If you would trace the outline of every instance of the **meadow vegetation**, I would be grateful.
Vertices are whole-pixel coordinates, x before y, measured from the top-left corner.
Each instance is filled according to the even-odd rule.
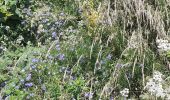
[[[170,27],[170,0],[0,0],[0,100],[170,100],[170,41],[169,37]]]

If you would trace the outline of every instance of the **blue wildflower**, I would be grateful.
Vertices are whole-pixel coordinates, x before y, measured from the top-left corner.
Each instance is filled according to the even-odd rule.
[[[31,78],[31,74],[28,74],[27,78],[26,76],[26,81],[29,81]]]
[[[48,59],[53,59],[53,56],[49,55],[48,54]]]
[[[62,61],[63,60],[65,59],[65,55],[63,54],[59,54],[58,57],[58,59]]]
[[[71,76],[71,80],[76,80],[76,77],[75,76]]]
[[[88,98],[92,98],[93,97],[93,93],[88,92],[84,94],[84,97]]]
[[[35,65],[31,65],[31,68],[34,69],[37,67]]]
[[[56,38],[57,35],[56,32],[53,32],[52,35],[53,38]]]
[[[32,59],[32,63],[36,63],[40,61],[38,60],[40,59],[34,58]]]
[[[28,87],[32,87],[33,85],[33,83],[31,82],[29,83],[25,83],[25,86]]]
[[[19,89],[19,86],[16,86],[15,89]]]
[[[32,93],[30,94],[28,95],[32,97],[34,96],[34,93]]]
[[[118,64],[115,66],[119,68],[123,67],[123,64]]]
[[[110,96],[110,100],[114,100],[114,97],[112,96]]]
[[[106,58],[109,60],[111,60],[112,56],[110,53]]]
[[[57,50],[59,51],[61,49],[59,44],[57,44],[56,47]]]

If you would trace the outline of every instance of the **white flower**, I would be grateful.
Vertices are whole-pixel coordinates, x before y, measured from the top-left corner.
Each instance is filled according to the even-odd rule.
[[[166,94],[162,86],[163,79],[162,78],[162,74],[160,72],[156,71],[153,73],[153,78],[149,79],[149,80],[146,84],[145,88],[147,89],[150,94],[151,92],[151,95],[153,95],[157,97],[161,97],[164,98]]]
[[[159,50],[164,51],[169,51],[170,49],[170,43],[168,43],[168,40],[158,39],[157,38],[156,42],[158,46],[157,46]]]
[[[120,90],[120,94],[124,97],[128,97],[129,91],[129,89],[128,88],[124,88],[121,92]]]
[[[156,71],[153,73],[153,80],[156,82],[162,82],[163,81],[162,76],[162,74],[160,72]]]

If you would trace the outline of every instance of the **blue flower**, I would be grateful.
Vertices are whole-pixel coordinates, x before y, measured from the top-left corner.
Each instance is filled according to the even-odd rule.
[[[28,95],[32,97],[34,96],[34,93],[32,93],[30,94]]]
[[[19,86],[16,86],[15,89],[19,89]]]
[[[25,83],[25,86],[28,87],[32,87],[33,85],[33,83],[31,82],[29,83]]]
[[[34,69],[37,67],[35,65],[31,65],[31,68]]]
[[[40,59],[34,58],[32,59],[32,63],[36,63],[40,61],[38,60]]]
[[[59,54],[58,57],[58,59],[62,61],[63,60],[65,59],[65,55],[63,54]]]
[[[114,97],[112,96],[110,96],[110,100],[114,100]]]
[[[110,53],[106,58],[109,60],[111,60],[112,56]]]
[[[56,45],[56,50],[60,51],[59,50],[61,49],[59,44]]]
[[[71,80],[76,80],[76,77],[75,76],[71,76]]]
[[[115,66],[119,68],[123,67],[123,64],[118,64]]]
[[[84,97],[88,98],[92,98],[93,97],[93,93],[87,92],[84,94]]]
[[[56,32],[53,32],[52,35],[53,38],[56,38],[57,35]]]
[[[29,81],[31,78],[31,74],[28,74],[27,78],[26,76],[26,81]]]
[[[53,56],[49,55],[48,54],[48,59],[53,59]]]

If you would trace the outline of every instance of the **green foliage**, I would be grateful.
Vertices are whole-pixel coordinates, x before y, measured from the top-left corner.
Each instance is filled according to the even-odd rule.
[[[15,8],[16,4],[17,4],[17,0],[1,0],[0,3],[0,15],[2,16],[0,20],[1,23],[2,21],[7,19],[9,17],[13,15],[13,13],[9,11],[11,10],[9,9]]]
[[[154,0],[142,2],[140,6],[133,1],[129,2],[125,0],[120,0],[116,2],[104,0],[46,0],[42,0],[38,1],[34,0],[0,0],[0,16],[2,15],[0,22],[0,99],[19,100],[42,100],[46,99],[59,100],[72,100],[70,99],[83,100],[89,99],[93,100],[104,99],[102,100],[115,99],[162,99],[153,97],[145,90],[145,86],[148,80],[147,78],[153,74],[153,71],[158,70],[168,76],[169,74],[168,68],[166,67],[169,63],[170,54],[167,52],[160,55],[159,49],[157,48],[156,39],[162,37],[158,32],[168,32],[168,24],[165,20],[169,20],[168,14],[165,10],[169,11],[167,5],[163,0],[159,0],[153,3]],[[125,88],[128,88],[128,95],[119,92]],[[168,77],[162,87],[168,87],[169,84]],[[137,12],[140,7],[144,7],[141,12]],[[148,12],[143,13],[142,11]]]

